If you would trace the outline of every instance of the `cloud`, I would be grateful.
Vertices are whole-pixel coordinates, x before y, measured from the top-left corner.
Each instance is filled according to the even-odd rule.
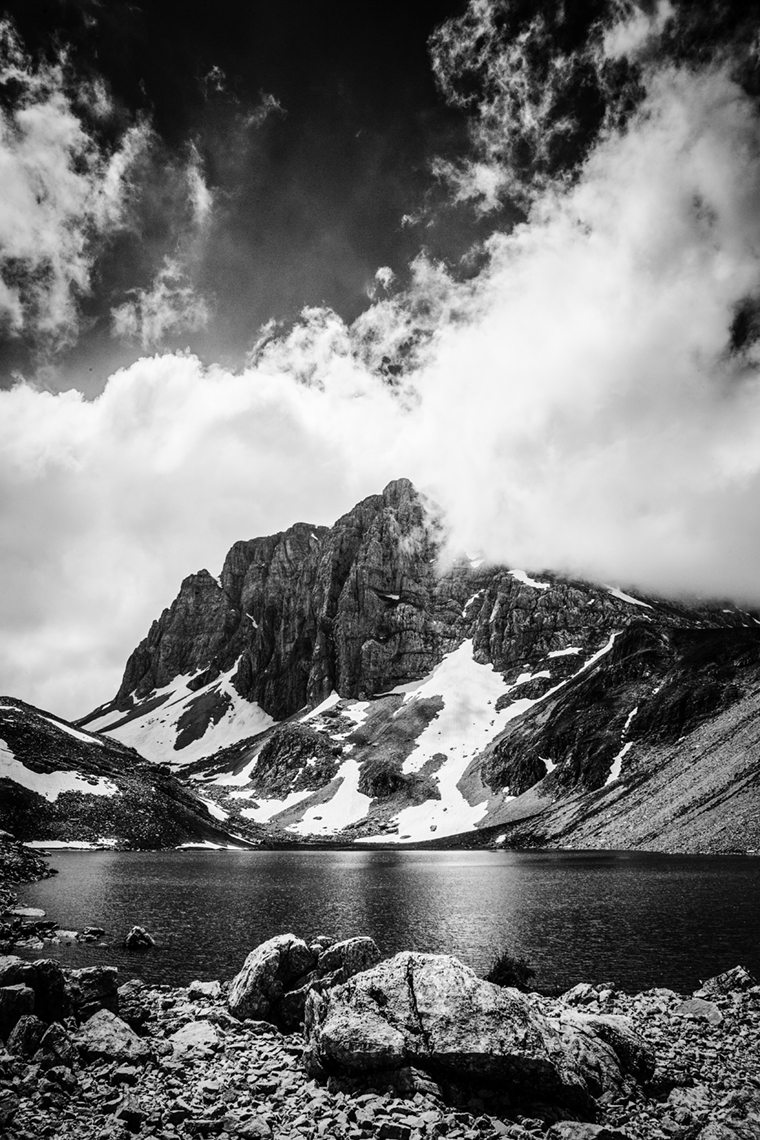
[[[38,337],[44,345],[57,346],[74,338],[79,323],[79,298],[90,291],[92,270],[103,240],[123,223],[131,166],[146,142],[146,130],[140,126],[127,130],[116,147],[108,151],[95,140],[67,92],[65,57],[56,65],[41,63],[35,67],[21,46],[9,21],[0,23],[0,84],[10,96],[11,106],[0,110],[0,320],[8,334]],[[92,114],[101,117],[108,114],[108,99],[101,87],[95,84]]]
[[[205,327],[209,319],[209,308],[204,298],[198,295],[186,279],[184,270],[180,262],[167,257],[149,289],[133,289],[129,299],[111,310],[112,335],[138,341],[145,350],[161,343],[168,334]]]
[[[488,239],[483,267],[465,281],[421,254],[403,291],[392,280],[360,319],[348,327],[330,310],[309,309],[292,329],[265,328],[246,368],[238,373],[178,353],[147,357],[111,377],[99,399],[88,401],[71,391],[54,397],[24,384],[0,395],[0,526],[7,585],[0,600],[0,687],[64,713],[81,713],[114,693],[125,658],[189,572],[204,565],[216,572],[233,540],[280,530],[299,518],[326,524],[391,478],[406,474],[444,508],[453,547],[480,548],[489,558],[531,570],[550,568],[659,591],[729,596],[759,604],[760,388],[760,135],[756,103],[735,82],[729,65],[677,66],[661,62],[642,71],[643,96],[623,126],[608,122],[572,179],[551,180],[534,193],[524,224]]]

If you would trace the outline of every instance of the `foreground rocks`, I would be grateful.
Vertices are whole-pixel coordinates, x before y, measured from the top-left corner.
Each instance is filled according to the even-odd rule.
[[[34,1012],[23,1013],[0,1052],[0,1131],[11,1140],[129,1140],[183,1140],[195,1136],[234,1140],[364,1140],[424,1140],[445,1136],[457,1140],[529,1140],[749,1140],[760,1135],[760,988],[747,976],[732,973],[705,985],[698,1003],[665,989],[627,996],[611,985],[579,986],[557,1000],[489,986],[451,957],[406,953],[357,974],[342,985],[309,991],[306,1034],[284,1035],[268,1021],[230,1014],[230,985],[198,981],[187,988],[147,987],[136,978],[118,988],[118,1014],[103,1007],[88,1017],[72,1012],[48,1024]],[[350,1039],[358,1048],[341,1053],[338,1043]],[[573,1107],[559,1102],[569,1092]]]

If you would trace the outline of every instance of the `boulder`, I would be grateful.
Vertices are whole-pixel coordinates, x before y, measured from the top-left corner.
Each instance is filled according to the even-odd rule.
[[[307,998],[305,1023],[307,1067],[312,1074],[370,1078],[411,1065],[426,1072],[434,1078],[477,1087],[490,1087],[572,1108],[576,1113],[593,1115],[593,1095],[622,1086],[623,1062],[587,1021],[549,1019],[532,999],[511,988],[502,988],[482,980],[456,959],[448,956],[405,952],[355,976],[340,987],[321,994],[313,990]]]
[[[374,940],[368,937],[355,937],[334,944],[322,951],[318,959],[316,969],[320,977],[331,975],[333,984],[337,984],[362,971],[371,968],[380,961],[380,952]]]
[[[380,952],[374,940],[368,937],[357,937],[336,943],[320,952],[315,970],[297,980],[300,984],[286,991],[274,1006],[272,1012],[274,1021],[284,1032],[296,1032],[303,1024],[307,995],[313,988],[321,992],[326,989],[341,984],[356,974],[377,964],[380,960]]]
[[[255,948],[248,956],[240,972],[232,981],[228,998],[228,1006],[231,1013],[239,1019],[251,1018],[257,1020],[267,1019],[274,1005],[295,980],[311,971],[316,964],[316,957],[302,939],[290,933],[274,937]]]
[[[66,972],[69,997],[77,1020],[83,1022],[99,1009],[107,1009],[114,1013],[119,1013],[119,999],[117,983],[117,968],[112,966],[93,966],[77,969],[71,969]]]
[[[680,1004],[672,1011],[674,1016],[684,1018],[689,1020],[704,1021],[712,1025],[717,1025],[722,1022],[723,1016],[717,1005],[712,1002],[699,998],[692,998]]]
[[[75,1037],[81,1055],[87,1060],[99,1059],[140,1062],[147,1061],[151,1054],[149,1046],[122,1020],[110,1011],[102,1009],[93,1014],[78,1031]]]
[[[187,1023],[169,1037],[169,1041],[172,1045],[175,1058],[206,1057],[219,1047],[220,1035],[215,1025],[207,1020],[199,1020]]]
[[[201,981],[196,979],[189,984],[188,991],[188,996],[191,1000],[216,999],[220,998],[222,993],[221,983],[217,980],[205,981]]]
[[[142,926],[133,926],[127,934],[125,938],[124,945],[127,950],[139,952],[149,949],[155,945],[155,939]]]
[[[574,1011],[563,1014],[560,1020],[561,1024],[575,1026],[582,1024],[586,1026],[613,1050],[623,1071],[629,1073],[642,1083],[649,1082],[655,1070],[656,1060],[654,1052],[636,1031],[632,1020],[625,1016],[604,1014],[594,1015]]]
[[[31,1057],[37,1050],[47,1027],[44,1022],[33,1014],[24,1014],[20,1018],[9,1035],[6,1045],[8,1052],[23,1057]]]
[[[135,1030],[140,1030],[145,1023],[150,1017],[150,1011],[145,1002],[145,996],[146,984],[141,978],[134,978],[121,985],[118,990],[119,1008],[118,1012],[120,1017]]]
[[[49,1068],[62,1065],[68,1068],[73,1068],[77,1061],[77,1051],[67,1030],[60,1023],[53,1023],[47,1028],[40,1041],[39,1049],[33,1058],[44,1067]]]
[[[0,1038],[5,1041],[21,1017],[32,1013],[34,1009],[35,999],[34,991],[28,986],[20,984],[0,986]]]
[[[739,965],[725,972],[710,978],[703,982],[700,988],[694,992],[693,998],[713,999],[733,993],[746,991],[757,985],[757,981],[745,967]]]

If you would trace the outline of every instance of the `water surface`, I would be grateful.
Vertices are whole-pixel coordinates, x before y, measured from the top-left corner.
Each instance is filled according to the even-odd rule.
[[[760,858],[673,856],[634,853],[288,850],[284,851],[58,852],[51,860],[59,875],[23,888],[23,902],[42,907],[65,928],[105,927],[108,946],[53,947],[51,954],[72,965],[116,964],[123,978],[139,975],[150,981],[185,985],[194,978],[228,978],[237,972],[249,950],[272,935],[291,930],[305,938],[322,933],[338,938],[368,933],[386,955],[404,949],[452,953],[482,973],[500,947],[524,954],[538,969],[537,985],[566,988],[580,981],[612,980],[630,991],[661,984],[687,993],[704,978],[740,963],[760,974]],[[141,956],[125,952],[120,944],[130,925],[141,924],[157,938],[157,949]]]

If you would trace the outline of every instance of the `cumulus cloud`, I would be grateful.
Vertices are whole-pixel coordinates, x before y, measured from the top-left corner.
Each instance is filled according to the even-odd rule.
[[[658,591],[731,596],[758,604],[760,461],[760,138],[757,108],[724,65],[689,67],[661,64],[643,72],[644,95],[623,126],[609,121],[572,180],[549,180],[534,196],[524,224],[489,238],[484,268],[464,282],[424,255],[416,260],[406,291],[388,290],[350,327],[329,310],[309,309],[293,329],[265,328],[245,370],[235,373],[180,354],[149,357],[112,376],[100,398],[89,402],[73,392],[53,396],[23,385],[0,395],[0,539],[6,552],[7,586],[0,601],[0,687],[73,715],[115,692],[126,655],[175,593],[182,576],[204,565],[216,572],[233,540],[280,530],[299,518],[325,524],[397,475],[407,475],[444,507],[453,547],[480,548],[487,557],[531,570],[552,568]]]
[[[128,130],[117,147],[107,151],[98,144],[67,92],[65,57],[58,65],[34,65],[21,46],[9,21],[0,22],[0,86],[9,96],[10,103],[0,113],[0,319],[7,333],[40,337],[45,344],[59,344],[73,338],[78,325],[78,299],[90,290],[92,269],[102,240],[123,223],[130,167],[146,143],[146,129],[139,125]],[[101,117],[110,113],[107,93],[96,83],[91,113]]]
[[[111,310],[113,335],[138,341],[145,350],[161,343],[168,334],[205,327],[209,319],[209,308],[204,298],[198,295],[187,279],[181,262],[167,257],[149,289],[133,289],[128,300]]]

